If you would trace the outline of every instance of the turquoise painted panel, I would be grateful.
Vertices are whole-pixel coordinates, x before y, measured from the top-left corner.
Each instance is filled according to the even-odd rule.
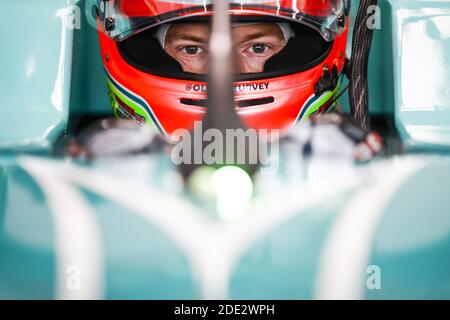
[[[84,191],[86,198],[94,206],[97,220],[101,228],[100,232],[102,239],[105,270],[104,274],[105,288],[104,299],[197,299],[200,289],[194,283],[191,272],[188,259],[167,235],[154,225],[150,224],[138,215],[134,214],[116,203],[110,202],[93,192]]]
[[[112,110],[107,96],[106,83],[106,76],[103,67],[98,39],[97,30],[89,24],[86,16],[85,5],[85,0],[81,0],[79,3],[81,13],[80,25],[80,29],[76,29],[74,33],[74,52],[70,110],[71,114],[89,114],[112,115]]]
[[[110,159],[87,165],[34,157],[2,160],[0,186],[7,191],[3,198],[3,215],[0,227],[0,298],[62,298],[55,289],[66,288],[66,259],[72,257],[74,244],[86,245],[82,240],[90,234],[99,232],[83,249],[84,253],[95,252],[100,261],[85,265],[84,274],[98,270],[94,283],[82,279],[83,286],[100,287],[97,298],[118,299],[188,298],[193,299],[211,297],[211,291],[205,291],[205,284],[214,289],[226,289],[221,297],[241,299],[290,299],[326,297],[336,297],[335,289],[348,298],[347,286],[362,288],[362,295],[349,295],[358,298],[446,298],[450,297],[449,238],[450,230],[448,190],[450,178],[449,158],[441,156],[401,156],[358,166],[340,164],[340,170],[331,170],[333,164],[327,163],[328,171],[324,172],[324,162],[311,162],[305,170],[291,170],[269,178],[271,193],[259,187],[252,217],[244,215],[234,222],[211,218],[215,211],[207,212],[192,202],[177,186],[173,169],[160,163],[163,158],[151,157]],[[67,221],[62,207],[56,209],[54,199],[63,199],[72,205],[66,209],[83,208],[95,225],[95,231],[86,229],[86,223],[72,226],[80,238],[60,239],[62,224],[56,223],[57,218]],[[365,271],[368,265],[378,265],[381,270],[381,290],[366,290]],[[417,161],[424,163],[396,188],[392,189],[396,174],[406,169]],[[49,190],[43,180],[33,180],[38,171],[61,187]],[[219,263],[233,267],[222,282],[223,271],[211,259],[225,259]],[[306,206],[292,206],[292,190],[296,190],[296,203],[306,199]],[[354,274],[349,274],[343,266],[354,267],[353,261],[360,261]],[[292,168],[297,158],[282,158],[282,162]],[[308,204],[307,198],[320,191],[320,196]],[[330,283],[325,287],[319,285],[324,274]],[[184,228],[197,228],[195,237]],[[15,165],[16,161],[28,164],[28,169]],[[218,235],[233,245],[228,248]],[[40,167],[30,167],[30,161],[35,164],[40,163]],[[201,269],[197,263],[207,262]],[[246,221],[244,230],[238,226]],[[343,188],[329,188],[327,184]],[[382,204],[387,196],[387,207]],[[343,278],[350,282],[335,281]],[[285,216],[278,221],[277,215]]]
[[[55,298],[54,292],[55,284],[55,265],[54,236],[52,218],[47,202],[39,187],[29,175],[17,166],[10,164],[1,167],[0,172],[0,196],[0,299],[50,299]]]
[[[450,6],[450,2],[446,1],[391,1],[392,7],[393,42],[394,80],[394,91],[396,118],[397,127],[408,146],[450,146]]]
[[[70,17],[73,13],[69,7],[65,7],[65,2],[56,0],[45,0],[39,1],[39,5],[33,0],[24,1],[8,0],[3,0],[0,15],[0,83],[1,108],[0,125],[0,148],[21,148],[26,150],[48,148],[55,137],[65,128],[67,121],[72,60],[72,33]]]
[[[369,70],[368,74],[369,80],[369,112],[374,115],[382,115],[393,116],[394,110],[393,87],[392,34],[391,4],[389,0],[379,0],[380,14],[380,29],[375,29],[374,34],[369,63]],[[351,46],[355,20],[359,6],[360,1],[353,0],[351,10],[351,19],[348,46],[347,54],[350,58],[351,52]],[[341,104],[346,112],[350,111],[347,92],[340,100]]]
[[[391,201],[379,225],[377,235],[373,243],[373,252],[371,264],[379,267],[381,271],[381,288],[377,290],[366,290],[366,298],[373,299],[447,299],[450,295],[450,256],[449,252],[450,244],[450,198],[442,193],[448,192],[450,185],[450,172],[448,168],[449,163],[448,159],[441,159],[428,166],[404,184]]]
[[[230,281],[230,299],[236,299],[278,299],[310,299],[313,295],[314,284],[317,276],[319,257],[331,224],[339,207],[345,202],[340,199],[330,199],[330,206],[326,209],[322,208],[309,211],[290,220],[274,230],[254,245],[245,253],[236,267]]]

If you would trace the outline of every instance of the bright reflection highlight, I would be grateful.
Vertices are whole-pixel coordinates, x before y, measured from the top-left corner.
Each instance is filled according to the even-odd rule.
[[[212,176],[213,188],[216,195],[217,203],[217,210],[221,218],[225,220],[234,220],[243,216],[247,209],[251,199],[253,191],[253,185],[250,176],[241,168],[233,166],[226,166],[217,170]]]
[[[236,220],[244,216],[249,206],[253,192],[253,183],[250,177],[246,171],[236,166],[226,166],[218,169],[208,166],[204,166],[195,170],[188,181],[188,186],[191,192],[202,201],[215,206],[220,218],[227,221],[231,221]]]
[[[188,186],[191,192],[197,197],[204,201],[209,202],[214,202],[216,197],[212,184],[213,176],[216,170],[212,167],[207,166],[203,166],[195,170],[189,178],[188,182]]]

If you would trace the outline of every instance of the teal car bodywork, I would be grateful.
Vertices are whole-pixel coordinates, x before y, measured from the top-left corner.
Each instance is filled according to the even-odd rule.
[[[84,18],[84,1],[40,0],[38,7],[34,0],[2,0],[0,15],[0,95],[2,103],[0,119],[0,298],[7,299],[450,299],[450,1],[414,0],[380,0],[380,28],[375,32],[370,64],[370,111],[373,116],[389,119],[399,138],[387,137],[387,154],[364,165],[338,159],[314,159],[304,166],[297,155],[282,149],[278,172],[273,175],[259,175],[254,182],[251,202],[231,221],[224,219],[215,209],[186,191],[177,169],[165,153],[102,159],[89,164],[51,155],[58,137],[71,130],[80,115],[110,115],[96,32]],[[399,140],[403,143],[402,152],[392,151]]]

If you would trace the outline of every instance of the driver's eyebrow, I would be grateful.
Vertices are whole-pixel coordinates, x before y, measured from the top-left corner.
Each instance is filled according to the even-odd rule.
[[[283,37],[284,36],[280,36],[278,33],[274,32],[270,33],[264,32],[258,32],[256,33],[250,34],[244,37],[238,44],[239,45],[246,42],[260,38],[265,37],[272,37],[270,36],[276,37],[282,39]]]
[[[185,40],[190,41],[205,44],[207,44],[209,40],[207,37],[207,39],[193,35],[185,34],[182,35],[178,37],[170,37],[169,40],[176,41],[183,41],[181,40],[187,41]],[[171,38],[173,39],[170,39]]]

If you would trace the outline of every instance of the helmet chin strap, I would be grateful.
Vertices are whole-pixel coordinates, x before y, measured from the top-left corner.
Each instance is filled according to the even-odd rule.
[[[163,24],[159,26],[158,27],[154,34],[155,38],[158,39],[159,42],[162,48],[165,49],[165,42],[167,34],[171,26],[171,24]],[[280,28],[283,34],[286,44],[292,37],[296,36],[293,29],[289,23],[276,23]],[[248,22],[243,23],[232,23],[231,26],[232,27],[246,26],[251,25],[258,24],[258,22]]]

